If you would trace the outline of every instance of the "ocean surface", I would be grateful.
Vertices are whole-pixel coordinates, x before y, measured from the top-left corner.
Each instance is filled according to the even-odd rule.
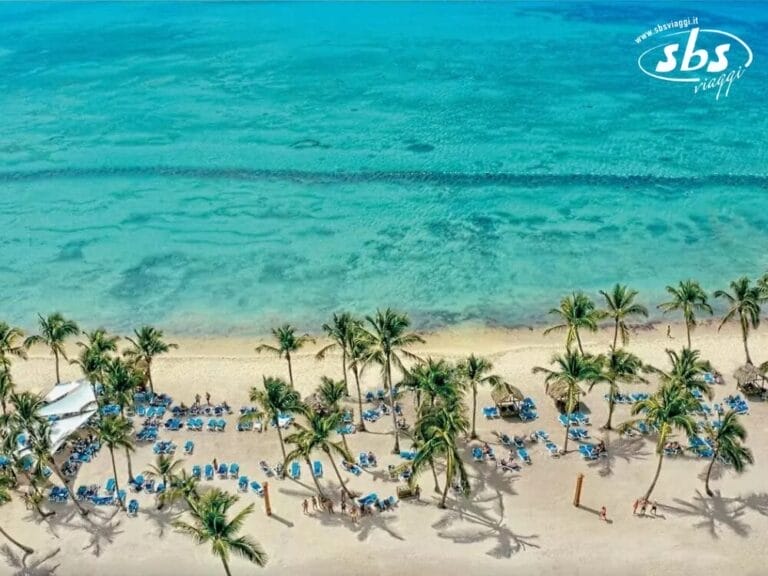
[[[0,3],[0,318],[32,328],[37,314],[59,310],[87,325],[123,330],[147,321],[179,334],[259,333],[280,320],[314,330],[335,310],[365,313],[387,304],[409,312],[420,328],[467,322],[513,325],[537,322],[571,289],[595,293],[619,280],[640,289],[647,305],[664,300],[664,285],[694,276],[712,291],[740,274],[756,275],[768,270],[768,4],[702,4],[450,3],[409,4],[77,3]],[[637,57],[653,40],[635,43],[636,36],[658,24],[696,15],[702,25],[736,34],[754,50],[754,63],[724,96],[650,78],[638,70]]]

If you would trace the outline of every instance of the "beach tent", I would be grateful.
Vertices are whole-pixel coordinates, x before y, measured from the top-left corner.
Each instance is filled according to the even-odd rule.
[[[524,398],[523,393],[517,388],[505,382],[493,388],[491,392],[491,396],[494,403],[500,412],[518,413],[519,409],[519,404]]]
[[[765,393],[765,385],[766,377],[762,374],[758,368],[751,364],[746,364],[735,371],[734,376],[737,382],[737,387],[744,393],[748,395],[759,395]]]

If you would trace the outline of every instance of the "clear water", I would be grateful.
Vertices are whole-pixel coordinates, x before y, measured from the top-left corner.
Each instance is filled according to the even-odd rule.
[[[721,7],[687,2],[678,9],[666,5],[446,4],[0,4],[0,317],[30,327],[37,312],[60,310],[85,322],[121,330],[147,320],[178,333],[258,332],[279,319],[310,328],[341,307],[363,312],[388,304],[409,311],[421,327],[469,321],[515,324],[538,320],[564,293],[577,287],[593,293],[619,280],[641,289],[646,303],[659,302],[664,285],[692,275],[714,290],[741,273],[756,274],[768,268],[768,64],[768,6],[742,3]],[[646,77],[637,69],[635,36],[656,24],[689,15],[745,38],[755,52],[755,63],[724,99]]]

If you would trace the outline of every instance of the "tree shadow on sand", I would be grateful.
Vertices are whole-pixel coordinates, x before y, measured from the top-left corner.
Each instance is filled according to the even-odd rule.
[[[50,523],[49,530],[58,537],[56,530],[61,527],[68,531],[83,531],[89,535],[88,543],[81,549],[91,550],[94,556],[100,556],[105,546],[113,543],[116,536],[123,532],[119,528],[126,513],[118,508],[92,508],[88,516],[84,518],[74,508],[69,515],[57,514]]]
[[[60,564],[47,565],[60,551],[59,547],[45,556],[37,557],[37,555],[26,556],[20,551],[11,548],[6,544],[0,547],[0,551],[7,565],[13,570],[12,574],[15,576],[50,576],[54,575]]]
[[[470,544],[487,541],[495,541],[495,545],[485,554],[498,559],[508,558],[529,548],[540,548],[535,542],[538,538],[536,534],[527,535],[517,534],[506,526],[504,501],[502,492],[497,489],[492,489],[493,494],[486,497],[475,496],[470,499],[460,499],[454,502],[454,508],[446,512],[441,519],[431,526],[437,530],[438,536],[456,543]],[[483,492],[478,490],[478,495]]]
[[[596,460],[593,460],[588,463],[589,468],[596,469],[601,477],[606,477],[614,474],[614,467],[618,461],[630,462],[633,459],[646,459],[651,453],[647,448],[645,439],[641,437],[635,437],[621,436],[615,439],[611,439],[610,435],[606,435],[604,439],[606,446],[606,452]]]
[[[751,509],[763,514],[768,514],[768,494],[754,494],[746,498],[722,498],[718,492],[711,498],[697,490],[692,502],[688,502],[678,498],[674,499],[676,506],[658,504],[660,508],[676,515],[698,519],[693,526],[697,528],[706,528],[713,539],[719,539],[723,530],[728,529],[740,537],[747,537],[751,531],[751,527],[743,520],[747,510]]]

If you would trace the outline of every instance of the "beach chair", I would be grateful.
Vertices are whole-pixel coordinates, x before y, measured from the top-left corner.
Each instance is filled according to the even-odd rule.
[[[216,429],[221,432],[225,431],[227,423],[225,419],[218,419],[216,425]]]
[[[551,457],[559,457],[560,455],[560,451],[557,445],[550,441],[547,441],[545,445],[546,448],[548,452]]]
[[[243,492],[247,492],[248,486],[248,477],[246,476],[240,476],[238,482],[238,487],[239,491]]]
[[[116,483],[114,478],[109,478],[106,483],[105,490],[106,492],[110,494],[114,493],[116,487]]]
[[[385,501],[386,505],[390,508],[394,508],[397,505],[398,501],[394,496],[389,496]]]
[[[143,475],[139,475],[135,477],[134,476],[133,482],[129,483],[132,490],[137,492],[141,490],[144,486],[144,477]]]
[[[250,484],[251,488],[257,495],[262,496],[264,495],[263,487],[262,486],[259,482],[254,480]]]
[[[493,406],[487,406],[483,408],[483,413],[486,419],[490,419],[499,418],[499,412],[497,407]]]
[[[341,434],[342,435],[347,435],[352,434],[356,432],[356,427],[352,424],[346,424],[337,428],[337,433]]]
[[[569,424],[569,420],[568,416],[564,414],[560,414],[558,417],[558,420],[563,427],[567,427]]]
[[[502,444],[506,447],[510,447],[514,444],[513,443],[512,437],[511,439],[508,434],[504,433],[500,435],[500,437]]]
[[[193,453],[194,449],[194,442],[190,440],[189,440],[185,442],[184,447],[184,451],[185,455],[190,455]]]
[[[594,460],[598,458],[597,452],[593,446],[583,444],[578,447],[578,450],[582,456],[586,460]]]
[[[547,442],[550,438],[547,432],[543,430],[539,430],[534,433],[539,441]]]
[[[213,480],[215,474],[215,470],[211,464],[206,464],[205,467],[205,479],[208,480]]]
[[[313,463],[313,473],[316,478],[322,478],[323,476],[323,468],[322,464],[319,460],[315,460]]]
[[[527,422],[532,421],[538,418],[537,412],[533,410],[528,409],[524,409],[519,412],[519,416],[522,422]]]
[[[230,478],[236,478],[239,474],[239,464],[237,463],[232,463],[229,468],[229,474]]]
[[[201,477],[201,469],[200,465],[193,465],[192,468],[192,476],[195,478],[200,479]]]
[[[472,450],[472,454],[473,460],[479,462],[483,461],[484,457],[482,449],[479,447],[474,447]]]
[[[217,427],[217,420],[212,418],[208,420],[207,427],[208,431],[216,431]]]
[[[138,405],[135,410],[137,415],[140,417],[145,417],[146,415],[146,407],[143,405]]]
[[[222,479],[226,479],[228,475],[228,471],[229,469],[227,464],[225,463],[221,463],[218,468],[217,473],[221,480]]]
[[[80,486],[79,486],[76,492],[76,499],[81,502],[85,501],[87,497],[88,489],[86,486],[82,485]]]
[[[410,450],[412,451],[401,451],[400,453],[400,457],[408,461],[412,461],[416,456],[416,451]]]
[[[268,464],[266,461],[262,460],[259,464],[262,471],[263,472],[264,472],[266,476],[270,477],[274,475],[274,473],[272,469]]]
[[[639,421],[636,426],[637,430],[643,435],[647,435],[650,431],[648,426],[646,422],[642,421]]]
[[[135,499],[131,499],[128,505],[128,514],[132,516],[136,516],[138,512],[139,508],[139,504],[137,500]]]
[[[371,403],[375,400],[375,396],[373,392],[369,391],[368,391],[365,396],[365,400],[367,403]]]
[[[362,473],[362,469],[354,463],[347,462],[346,460],[342,460],[341,464],[344,470],[357,476],[360,476]]]
[[[358,458],[359,465],[364,468],[368,468],[370,465],[367,454],[366,452],[360,452]]]
[[[300,478],[301,474],[301,470],[299,462],[295,461],[294,460],[291,464],[290,471],[290,477],[295,480],[301,479]]]
[[[532,464],[532,461],[530,457],[525,448],[518,448],[517,451],[518,457],[527,464]]]

